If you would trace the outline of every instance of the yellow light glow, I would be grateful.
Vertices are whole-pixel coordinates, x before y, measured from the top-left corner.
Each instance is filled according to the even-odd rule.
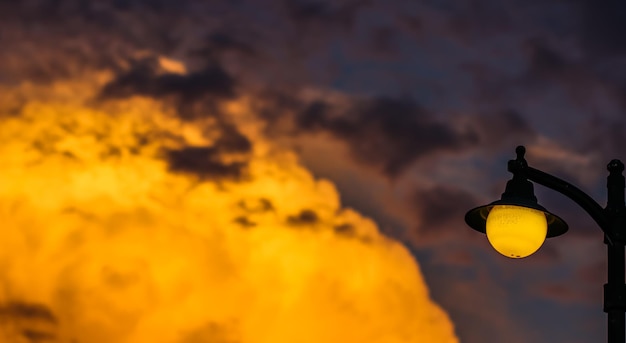
[[[547,233],[547,223],[545,214],[541,211],[525,207],[506,205],[497,205],[492,208],[487,218],[486,225],[486,231],[488,239],[493,248],[503,255],[512,258],[521,258],[529,256],[538,250],[545,240]]]

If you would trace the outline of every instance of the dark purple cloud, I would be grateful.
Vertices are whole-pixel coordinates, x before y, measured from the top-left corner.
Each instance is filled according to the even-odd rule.
[[[623,148],[626,144],[626,121],[624,117],[616,118],[602,118],[597,116],[587,121],[588,129],[588,134],[585,138],[586,151],[590,151],[602,152],[607,164],[609,159],[618,158],[622,159],[622,161],[626,160],[626,152]],[[604,172],[602,161],[598,161],[598,171]]]
[[[258,54],[257,50],[253,45],[248,43],[231,32],[223,30],[216,30],[208,35],[205,46],[197,51],[195,52],[201,56],[218,56],[223,53],[230,51],[249,56],[254,57]]]
[[[14,330],[18,337],[11,337],[18,339],[25,339],[29,342],[48,342],[53,341],[56,337],[54,330],[57,324],[57,319],[53,312],[46,306],[41,304],[29,302],[17,301],[13,301],[4,304],[0,304],[0,322],[7,324]]]
[[[589,291],[582,290],[570,282],[566,282],[562,283],[551,283],[538,285],[536,291],[538,296],[566,304],[586,302],[587,303],[593,303],[593,297],[590,297]]]
[[[128,97],[134,95],[143,95],[155,98],[177,97],[179,101],[187,103],[211,97],[219,99],[229,99],[235,97],[236,82],[231,75],[219,65],[212,64],[201,70],[182,75],[169,73],[157,74],[158,68],[158,62],[152,58],[139,61],[133,61],[132,66],[129,71],[122,73],[104,87],[101,94],[105,97]]]
[[[418,244],[422,244],[430,239],[435,239],[443,237],[458,236],[469,236],[473,234],[466,226],[463,219],[465,214],[469,209],[482,205],[478,199],[472,194],[466,191],[442,185],[439,185],[431,188],[415,190],[408,202],[413,209],[417,224],[415,228]],[[480,239],[485,238],[475,235],[474,239]]]
[[[583,0],[581,8],[582,20],[582,24],[581,41],[591,58],[602,56],[619,54],[622,55],[626,52],[626,36],[623,35],[626,31],[626,22],[623,20],[626,15],[626,5],[622,1],[614,0],[610,0],[599,2],[588,0]]]
[[[219,148],[212,147],[186,147],[179,149],[174,149],[166,151],[166,158],[172,171],[191,173],[204,178],[215,179],[238,179],[242,177],[247,166],[247,162],[223,162]]]
[[[418,158],[431,153],[458,149],[474,142],[476,138],[470,134],[458,131],[453,127],[438,121],[426,110],[410,99],[396,98],[380,98],[364,101],[357,101],[345,112],[335,110],[332,105],[322,102],[313,102],[297,118],[298,128],[303,131],[321,131],[329,133],[338,139],[346,142],[355,159],[367,165],[373,166],[391,177],[397,176]]]
[[[295,215],[288,216],[287,221],[290,225],[299,226],[303,226],[312,225],[318,222],[319,218],[315,211],[308,209],[306,209]]]
[[[532,142],[538,134],[521,113],[513,109],[504,109],[475,116],[472,119],[472,126],[477,133],[481,147],[497,150],[507,146],[514,146],[520,142]]]
[[[346,28],[350,28],[354,21],[358,11],[364,6],[373,1],[366,0],[340,1],[335,2],[325,1],[295,0],[284,0],[283,2],[286,8],[290,18],[297,25],[313,25],[320,26],[337,25]]]
[[[36,303],[18,302],[14,301],[0,305],[0,317],[6,317],[26,319],[38,320],[54,324],[57,320],[51,310],[47,307],[41,304]]]

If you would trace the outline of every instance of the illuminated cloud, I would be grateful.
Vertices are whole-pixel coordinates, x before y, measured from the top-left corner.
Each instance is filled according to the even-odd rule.
[[[108,194],[130,208],[122,210],[101,199],[87,209],[75,205],[63,213],[71,219],[84,213],[94,235],[103,229],[104,208],[141,223],[127,230],[111,219],[122,232],[135,232],[151,219],[158,228],[187,220],[189,208],[199,208],[182,202],[184,188],[203,201],[198,215],[210,224],[228,212],[215,205],[226,196],[196,190],[196,185],[237,193],[244,188],[231,186],[283,177],[281,173],[254,174],[261,161],[283,161],[275,151],[281,147],[294,151],[312,175],[329,177],[340,191],[342,201],[375,219],[385,233],[412,242],[434,296],[455,321],[458,335],[464,342],[505,341],[516,335],[519,341],[594,341],[605,328],[591,329],[581,323],[596,316],[597,306],[580,316],[569,309],[559,312],[547,303],[532,304],[536,269],[530,268],[512,277],[520,287],[508,287],[493,268],[494,260],[465,261],[467,255],[450,252],[450,243],[465,245],[461,251],[490,251],[485,238],[468,230],[462,220],[464,209],[498,198],[509,175],[505,166],[516,144],[524,143],[529,148],[529,163],[604,194],[604,165],[609,158],[620,158],[624,144],[624,36],[619,34],[624,5],[588,1],[553,4],[504,3],[492,0],[465,2],[340,0],[195,1],[128,0],[107,2],[22,0],[0,2],[0,86],[3,123],[35,111],[22,136],[10,142],[33,142],[40,151],[7,164],[30,166],[2,172],[9,193],[20,187],[16,180],[43,175],[24,198],[53,203],[55,193],[71,192],[77,197],[92,187],[128,194],[126,200]],[[267,189],[240,203],[244,196],[233,197],[235,211],[222,226],[254,234],[278,221],[285,232],[314,235],[323,232],[350,242],[366,242],[359,220],[330,220],[335,217],[309,201],[290,207],[292,203],[317,187],[297,183],[295,194]],[[57,296],[29,296],[7,298],[0,307],[0,320],[5,334],[23,333],[18,341],[45,341],[49,333],[66,338],[69,308],[61,307]],[[107,120],[126,125],[124,113],[156,113],[132,123],[139,133],[119,134],[120,143],[107,143],[107,130],[84,134],[65,132],[76,125],[51,118],[45,126],[33,101],[40,101],[42,109],[70,107],[63,113],[107,113],[95,126],[105,128]],[[190,342],[241,340],[242,324],[211,317],[211,321],[186,326],[180,338]],[[536,187],[542,204],[597,236],[597,232],[558,195],[544,194]],[[41,227],[55,227],[67,222],[54,211],[44,219],[26,199],[23,214]],[[83,271],[62,273],[38,266],[32,274],[44,279],[82,279]],[[532,338],[523,334],[547,325],[537,313],[574,324],[555,326]],[[469,285],[462,277],[481,264],[492,277]],[[90,75],[96,69],[113,73],[92,78],[96,86],[62,82]],[[117,158],[128,158],[149,173],[130,172],[112,163]],[[77,138],[71,149],[41,143],[62,135]],[[193,256],[195,248],[163,247],[164,256]],[[24,242],[53,251],[54,244],[31,233]],[[429,254],[450,254],[446,265],[464,270],[432,265]],[[571,272],[546,273],[545,282],[559,285]],[[77,171],[85,158],[104,167],[79,175]],[[4,164],[16,154],[7,150],[25,151],[12,143],[2,148]],[[99,308],[84,295],[74,308]],[[87,258],[99,238],[83,238]],[[319,101],[328,105],[327,111],[306,117]],[[153,274],[141,271],[135,278],[151,285]],[[29,266],[49,255],[38,252],[25,260]],[[147,202],[144,216],[133,214],[139,200]],[[117,173],[114,186],[94,183]],[[152,194],[159,183],[167,183],[167,193]],[[566,260],[559,249],[547,261]],[[94,99],[82,99],[83,88],[93,92]],[[160,245],[140,237],[153,252]],[[146,290],[133,297],[138,302],[153,291]],[[301,167],[295,168],[283,176],[290,181]],[[281,202],[266,195],[275,193],[290,200]],[[53,130],[55,134],[34,138],[35,133]],[[120,251],[118,241],[110,238],[112,251]],[[151,204],[159,198],[171,211]],[[301,95],[312,89],[322,95],[310,97]],[[550,244],[568,246],[567,237]],[[204,247],[222,247],[208,239]],[[553,144],[545,145],[540,137],[549,137]],[[140,268],[128,262],[128,273]],[[46,168],[35,163],[43,155]],[[333,101],[331,94],[341,94],[341,101]],[[155,308],[167,308],[161,302],[153,301]],[[588,255],[605,256],[602,249]],[[518,304],[502,306],[507,299]]]
[[[245,99],[221,103],[222,117],[180,118],[175,105],[140,95],[96,101],[108,76],[86,77],[88,81],[58,82],[42,88],[26,84],[2,89],[4,101],[0,110],[0,209],[3,225],[0,253],[0,340],[8,342],[164,342],[179,343],[206,342],[420,342],[457,342],[452,325],[444,311],[432,302],[416,261],[401,244],[380,234],[374,222],[349,209],[342,208],[337,191],[329,181],[315,179],[289,151],[282,150],[266,140]]]

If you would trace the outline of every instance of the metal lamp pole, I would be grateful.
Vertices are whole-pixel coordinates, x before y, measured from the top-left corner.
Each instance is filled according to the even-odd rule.
[[[626,343],[626,335],[625,314],[626,308],[625,259],[626,229],[625,179],[622,174],[625,165],[619,160],[613,160],[606,166],[609,173],[607,180],[608,196],[607,205],[604,209],[588,195],[570,183],[537,169],[529,167],[524,157],[525,149],[522,145],[516,148],[517,158],[508,162],[508,171],[514,174],[511,187],[513,193],[522,188],[514,186],[532,181],[556,191],[566,196],[575,202],[590,215],[604,233],[604,242],[607,246],[608,270],[608,277],[607,282],[604,286],[604,311],[608,316],[608,343]],[[474,229],[484,233],[486,217],[495,203],[472,210],[467,214],[465,220]],[[566,224],[562,223],[566,228],[556,235],[564,233],[567,229]],[[509,184],[503,197],[503,201],[509,190]],[[531,197],[534,197],[531,186]]]
[[[607,179],[608,197],[607,206],[605,210],[608,221],[608,232],[605,236],[604,244],[607,244],[608,272],[608,277],[607,282],[604,286],[604,310],[608,316],[608,343],[626,342],[625,329],[626,293],[625,276],[625,236],[625,198],[624,194],[625,180],[622,174],[624,170],[624,164],[618,160],[613,160],[608,164],[607,168],[610,173]]]

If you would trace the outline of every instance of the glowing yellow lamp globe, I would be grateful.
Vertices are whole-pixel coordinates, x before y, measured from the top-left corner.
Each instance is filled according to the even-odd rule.
[[[547,222],[546,217],[543,211],[533,209],[525,207],[509,205],[497,205],[492,208],[487,217],[486,224],[486,233],[490,243],[496,251],[505,256],[512,258],[523,258],[532,254],[538,250],[546,239],[547,233]]]

